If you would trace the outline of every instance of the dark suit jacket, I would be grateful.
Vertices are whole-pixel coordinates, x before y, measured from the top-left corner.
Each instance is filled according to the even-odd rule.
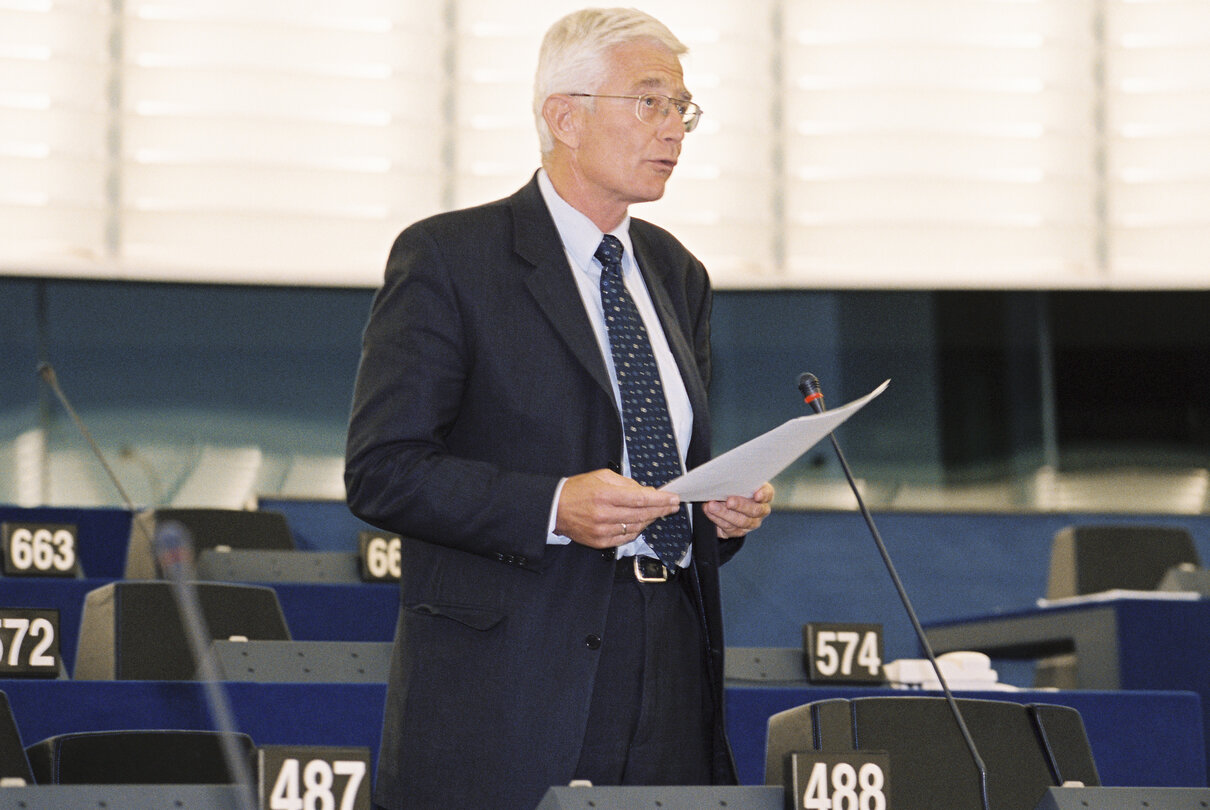
[[[401,602],[374,800],[390,808],[534,808],[549,785],[567,784],[577,763],[596,671],[598,642],[608,610],[614,566],[601,552],[578,545],[547,546],[547,525],[558,479],[598,468],[619,469],[624,439],[607,372],[558,236],[535,180],[507,199],[472,209],[442,214],[410,226],[397,239],[367,325],[348,436],[346,478],[350,508],[368,522],[403,535]],[[688,466],[709,458],[710,438],[706,395],[710,372],[709,323],[711,292],[704,267],[667,232],[634,219],[630,231],[636,255],[686,386],[695,416]],[[715,698],[715,780],[727,784],[735,779],[722,716],[722,630],[717,567],[741,542],[717,540],[711,521],[697,511],[691,575],[709,648],[708,674]]]

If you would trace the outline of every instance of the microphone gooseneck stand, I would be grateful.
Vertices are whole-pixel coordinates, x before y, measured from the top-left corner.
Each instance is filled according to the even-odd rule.
[[[983,810],[990,810],[987,782],[987,770],[929,643],[906,591],[896,571],[884,542],[866,505],[834,433],[829,432],[829,438],[851,489],[856,498],[859,509],[868,527],[921,646],[931,664],[978,773],[980,785],[980,793]],[[824,400],[818,380],[813,374],[805,373],[799,376],[798,386],[806,404],[817,413],[824,412]]]
[[[175,522],[169,522],[155,532],[155,538],[142,537],[154,551],[158,563],[169,582],[176,601],[212,719],[220,733],[219,740],[228,771],[237,789],[240,807],[246,810],[255,810],[255,785],[249,765],[237,748],[233,737],[237,732],[234,716],[225,692],[217,676],[218,669],[210,646],[210,636],[196,591],[192,539],[184,526]],[[143,523],[136,519],[136,508],[100,449],[60,386],[54,369],[48,362],[41,362],[36,372],[52,390],[70,415],[117,490],[131,516],[133,530],[145,534],[147,530]]]

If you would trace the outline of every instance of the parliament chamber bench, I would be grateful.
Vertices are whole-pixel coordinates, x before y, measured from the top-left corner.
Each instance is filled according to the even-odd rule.
[[[1081,711],[1103,785],[1197,786],[1206,784],[1206,759],[1200,695],[1171,688],[1152,691],[1038,691],[967,693],[963,696],[1066,705]],[[203,686],[192,681],[130,680],[59,680],[16,679],[0,682],[0,689],[8,693],[17,725],[26,743],[69,732],[134,728],[212,729],[213,721]],[[259,744],[365,746],[376,760],[386,684],[380,682],[304,682],[234,679],[225,684],[237,726]],[[74,670],[74,640],[79,632],[84,599],[89,593],[122,580],[131,519],[121,510],[35,510],[44,521],[83,520],[92,542],[80,552],[87,579],[0,579],[0,606],[54,607],[60,611],[65,671]],[[361,642],[386,645],[393,636],[399,601],[397,586],[379,583],[329,584],[276,582],[272,584],[293,640]],[[882,688],[729,683],[726,690],[728,724],[743,784],[763,783],[766,729],[769,716],[792,707],[828,698],[910,693]]]

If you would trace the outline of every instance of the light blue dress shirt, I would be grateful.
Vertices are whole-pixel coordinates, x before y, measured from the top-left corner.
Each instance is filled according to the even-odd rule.
[[[558,231],[586,312],[591,323],[609,375],[619,413],[621,409],[620,393],[608,340],[599,288],[601,267],[594,256],[604,234],[588,217],[574,208],[557,194],[544,169],[538,171],[538,185]],[[658,366],[683,468],[686,450],[692,433],[693,414],[685,386],[635,259],[629,235],[630,218],[628,214],[611,233],[621,241],[624,248],[622,267],[623,280],[643,319]],[[618,556],[641,554],[655,556],[640,534],[638,539],[618,548]],[[563,544],[571,542],[569,538],[554,533],[555,515],[562,486],[561,481],[552,505],[548,543]],[[624,446],[622,474],[629,476],[629,460]],[[688,551],[680,565],[687,565],[690,555]]]

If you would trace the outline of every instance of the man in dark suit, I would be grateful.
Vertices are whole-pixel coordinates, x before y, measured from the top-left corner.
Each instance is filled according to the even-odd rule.
[[[630,362],[618,352],[613,314],[620,305],[634,311],[655,389],[655,422],[674,433],[676,471],[709,459],[710,285],[704,267],[667,232],[627,215],[630,203],[658,199],[700,111],[689,99],[678,58],[686,48],[658,21],[632,9],[578,11],[555,24],[544,40],[535,83],[535,110],[543,151],[542,169],[516,195],[484,206],[439,215],[410,226],[397,238],[367,326],[349,430],[346,475],[349,506],[366,521],[403,535],[401,603],[375,788],[375,802],[383,808],[534,808],[549,786],[583,778],[598,784],[727,784],[736,779],[724,729],[718,568],[770,511],[771,486],[693,507],[687,524],[678,498],[657,488],[662,479],[648,477],[648,435],[637,436]],[[606,269],[622,278],[624,305],[603,296]]]

